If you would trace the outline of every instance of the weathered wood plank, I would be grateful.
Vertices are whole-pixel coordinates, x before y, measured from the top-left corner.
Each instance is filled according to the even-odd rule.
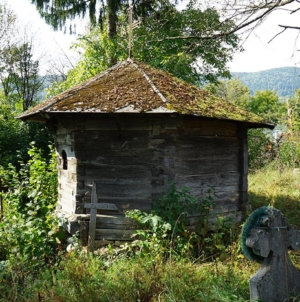
[[[203,137],[207,136],[211,136],[216,137],[214,136],[227,137],[236,137],[237,134],[236,129],[230,129],[222,127],[216,127],[206,126],[208,127],[194,128],[184,128],[180,129],[182,134],[188,134],[194,136],[203,136]]]
[[[88,159],[88,161],[93,161],[99,157],[108,158],[114,158],[118,159],[123,160],[122,164],[126,163],[127,158],[139,158],[144,159],[144,164],[145,162],[145,158],[151,158],[153,152],[154,151],[149,148],[143,149],[114,149],[109,145],[110,146],[104,145],[98,147],[98,149],[88,150],[86,152],[86,156]],[[162,152],[166,152],[169,150],[165,150],[161,149],[160,151]]]
[[[86,123],[85,126],[86,130],[96,130],[100,129],[107,130],[117,130],[117,124],[115,119],[111,116],[110,116],[103,114],[99,114],[97,117],[97,118],[90,116],[86,119]]]
[[[137,221],[133,219],[128,218],[123,215],[97,215],[97,223],[96,228],[99,229],[123,229],[121,230],[128,229],[136,229],[139,225]]]
[[[123,241],[130,240],[133,233],[133,230],[128,230],[110,229],[97,229],[96,232],[96,240],[102,240],[100,239],[109,240],[114,240]]]
[[[103,181],[115,183],[116,182],[121,182],[130,184],[134,181],[140,182],[144,183],[145,182],[151,181],[151,170],[152,166],[140,166],[134,165],[122,166],[96,165],[87,164],[85,171],[85,182],[88,183],[93,179],[95,179],[100,182]]]
[[[117,130],[87,130],[83,133],[79,132],[74,132],[74,138],[79,141],[80,141],[83,137],[85,141],[110,141],[114,141],[119,142],[123,140],[135,140],[144,141],[148,139],[150,134],[150,131],[143,129],[139,130],[135,130],[137,131],[129,130],[125,130],[121,131],[121,133]]]
[[[182,187],[185,186],[190,188],[195,187],[211,186],[220,187],[224,187],[238,184],[239,180],[239,173],[237,172],[229,173],[226,172],[222,173],[217,173],[197,174],[193,175],[187,174],[188,175],[183,175],[180,173],[175,175],[176,179],[176,183],[178,187]]]
[[[151,120],[149,116],[140,114],[139,115],[123,114],[113,114],[110,116],[98,115],[97,119],[92,117],[86,119],[86,130],[116,129],[120,128],[122,132],[122,130],[133,130],[146,129],[151,130],[152,126],[151,125]]]
[[[204,160],[200,159],[198,160],[179,160],[175,162],[175,173],[178,174],[189,175],[202,174],[206,174],[228,172],[237,172],[238,170],[238,162],[233,159],[220,159]]]
[[[101,194],[101,202],[108,203],[114,203],[117,207],[119,209],[120,213],[124,213],[129,210],[138,209],[142,211],[148,212],[151,211],[152,207],[152,198],[124,198],[118,197],[102,196]],[[100,214],[100,213],[116,215],[115,211],[102,211],[98,210],[97,213]],[[87,203],[90,203],[90,199],[91,200],[89,196],[85,196],[83,200]]]
[[[144,183],[132,183],[131,185],[125,184],[113,183],[115,184],[105,183],[106,184],[101,183],[97,183],[97,192],[101,192],[101,196],[118,198],[119,197],[138,198],[142,198],[147,199],[151,198],[151,187],[150,180],[148,185]]]
[[[223,139],[219,144],[218,140],[209,139],[209,140],[198,141],[182,142],[180,145],[179,142],[176,146],[176,157],[184,158],[202,158],[204,159],[210,157],[217,157],[221,158],[228,157],[239,154],[239,148],[238,139],[233,142],[226,142],[225,143]]]
[[[212,120],[210,119],[201,118],[193,116],[183,116],[182,121],[182,125],[187,128],[197,128],[206,127],[211,126],[209,127],[225,128],[235,130],[233,129],[237,130],[237,123],[233,121]]]
[[[118,211],[118,209],[116,205],[111,203],[97,203],[93,202],[95,203],[89,203],[91,204],[86,203],[84,206],[85,208],[90,209],[103,210],[107,210]]]
[[[106,165],[114,168],[119,166],[122,167],[129,165],[135,167],[139,166],[143,168],[144,169],[149,169],[150,165],[149,159],[151,159],[151,155],[150,157],[136,156],[127,156],[123,157],[119,156],[118,157],[108,156],[102,156],[100,155],[98,156],[90,159],[90,161],[83,162],[88,168],[92,169],[98,165],[103,166],[101,165]],[[146,158],[148,158],[148,161],[146,161]]]

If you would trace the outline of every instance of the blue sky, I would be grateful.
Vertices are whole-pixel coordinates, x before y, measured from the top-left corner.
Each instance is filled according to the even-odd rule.
[[[296,14],[292,16],[282,11],[273,13],[257,30],[248,37],[244,44],[245,52],[235,55],[233,60],[229,65],[230,71],[236,71],[253,72],[277,67],[296,66],[300,67],[300,51],[294,51],[297,47],[295,43],[298,32],[294,30],[287,31],[276,38],[275,40],[268,44],[268,42],[274,35],[280,31],[278,24],[291,25],[299,25]],[[53,55],[57,52],[61,52],[61,48],[66,52],[72,54],[68,51],[71,43],[76,40],[74,36],[65,35],[60,32],[53,32],[50,27],[46,25],[44,21],[40,18],[33,5],[31,5],[29,0],[9,0],[9,4],[16,13],[21,21],[26,23],[30,22],[36,31],[39,38],[39,44],[43,46],[44,51]],[[300,40],[298,44],[298,49],[300,49]],[[82,23],[81,30],[82,32],[84,27]]]

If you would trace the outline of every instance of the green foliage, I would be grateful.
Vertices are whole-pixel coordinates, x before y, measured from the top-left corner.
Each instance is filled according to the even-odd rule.
[[[170,5],[164,6],[148,17],[142,25],[135,32],[135,38],[133,49],[133,56],[138,59],[154,67],[167,71],[188,82],[197,85],[204,82],[216,82],[219,77],[229,77],[229,71],[226,66],[227,62],[231,60],[233,53],[238,50],[238,46],[239,38],[234,34],[227,36],[225,40],[219,37],[210,37],[214,32],[229,31],[234,27],[234,23],[230,20],[220,22],[220,15],[218,11],[214,9],[202,9],[198,7],[192,2],[182,11],[177,10],[175,6]]]
[[[176,184],[172,183],[170,187],[166,191],[166,193],[153,203],[153,209],[156,214],[160,216],[174,228],[175,233],[180,233],[186,230],[186,226],[189,224],[188,215],[197,213],[201,212],[202,208],[206,207],[208,202],[208,207],[211,208],[214,206],[211,195],[208,200],[203,200],[203,204],[200,203],[197,198],[190,194],[190,188],[184,187],[181,190],[177,189]],[[205,213],[206,215],[209,213]]]
[[[300,208],[300,184],[299,179],[300,175],[298,170],[294,170],[289,168],[283,169],[278,169],[276,162],[275,162],[262,169],[249,174],[249,202],[252,208],[252,211],[263,206],[273,206],[280,210],[288,219],[290,224],[293,224],[300,228],[299,214]]]
[[[291,110],[292,125],[290,130],[294,133],[299,136],[300,132],[300,89],[296,90],[295,91],[294,96],[289,99],[289,103]]]
[[[144,257],[162,258],[163,259],[173,256],[178,257],[209,257],[213,255],[220,255],[225,251],[232,238],[230,234],[232,230],[232,220],[225,218],[212,213],[215,207],[211,188],[200,201],[191,194],[189,189],[184,186],[181,190],[177,189],[176,185],[172,184],[165,194],[154,203],[153,210],[150,214],[136,210],[126,212],[127,216],[136,220],[140,223],[141,229],[137,230],[134,235],[136,239],[130,245],[126,245],[125,248],[131,250],[137,255]],[[194,221],[191,226],[191,214]]]
[[[9,45],[2,49],[0,49],[0,79],[4,95],[9,99],[12,106],[15,110],[19,109],[24,112],[36,103],[42,88],[44,78],[39,76],[39,61],[33,59],[33,47],[32,42],[27,42],[19,45],[17,43]]]
[[[132,246],[134,249],[136,254],[142,257],[149,257],[149,255],[155,258],[168,252],[168,246],[169,234],[171,230],[171,225],[163,220],[160,216],[158,216],[153,212],[149,214],[138,210],[126,211],[126,216],[134,219],[142,225],[142,229],[135,231],[133,238],[138,238],[128,245],[125,245],[125,249],[131,250]]]
[[[140,26],[134,30],[133,57],[156,68],[167,71],[184,80],[196,85],[206,81],[216,82],[218,77],[229,77],[229,71],[226,65],[231,59],[233,54],[238,48],[238,37],[233,34],[224,39],[220,37],[201,39],[202,35],[217,31],[221,28],[228,31],[235,25],[229,20],[220,23],[220,16],[216,10],[212,9],[202,10],[191,5],[179,12],[174,5],[166,4],[159,7],[141,22]],[[73,86],[110,67],[112,56],[118,61],[125,60],[128,56],[127,17],[124,13],[118,16],[118,34],[111,38],[103,27],[96,27],[87,34],[80,37],[77,43],[73,46],[82,54],[82,58],[76,66],[69,72],[66,82],[53,85],[47,96],[52,96]]]
[[[232,77],[238,79],[245,85],[250,88],[249,89],[252,96],[256,91],[271,90],[275,90],[277,94],[281,97],[291,96],[294,94],[294,90],[300,88],[300,77],[299,79],[300,68],[294,67],[284,67],[280,68],[276,68],[257,72],[231,72]]]
[[[283,137],[278,146],[279,149],[277,159],[277,164],[281,169],[284,168],[300,168],[300,142],[299,138],[297,139],[288,139],[288,140]]]
[[[105,268],[101,259],[94,258],[91,254],[70,253],[65,256],[61,262],[60,262],[56,272],[54,271],[46,270],[45,272],[41,273],[40,280],[36,282],[36,288],[40,293],[41,297],[48,299],[44,301],[99,301],[100,290],[103,286],[103,283],[105,279]],[[49,286],[53,288],[52,292],[48,290]]]
[[[12,108],[8,100],[0,90],[0,162],[3,167],[7,168],[9,163],[19,168],[19,162],[18,153],[24,162],[25,162],[29,159],[28,150],[30,142],[35,141],[36,147],[42,150],[43,157],[49,159],[50,150],[49,149],[49,143],[53,142],[53,138],[50,132],[43,124],[32,122],[24,122],[15,118],[17,114]]]
[[[249,169],[252,171],[257,170],[262,168],[271,162],[276,156],[276,147],[274,142],[271,138],[270,131],[262,129],[249,129],[248,132],[248,151]]]
[[[248,279],[253,273],[253,269],[245,262],[238,261],[226,263],[217,262],[201,264],[197,264],[185,261],[173,261],[163,262],[159,260],[150,262],[148,258],[122,259],[113,263],[109,267],[105,267],[101,258],[93,257],[89,255],[72,253],[64,257],[60,264],[52,269],[47,269],[39,274],[38,279],[26,278],[19,293],[12,287],[8,290],[10,284],[7,279],[2,279],[0,295],[0,301],[36,302],[41,301],[66,301],[70,302],[89,301],[114,302],[124,301],[128,302],[145,301],[159,301],[163,302],[176,301],[184,301],[189,302],[196,301],[211,302],[215,301],[226,302],[230,301],[243,302],[249,301]]]
[[[247,103],[250,96],[250,92],[248,87],[242,84],[242,83],[239,79],[233,78],[234,79],[226,80],[222,80],[219,82],[215,84],[210,84],[212,83],[206,84],[202,89],[206,90],[211,93],[220,97],[224,100],[231,102],[241,107],[245,108],[247,107]]]
[[[248,131],[248,141],[249,167],[250,171],[256,171],[269,165],[273,165],[277,169],[282,170],[288,168],[300,168],[300,140],[298,136],[294,136],[292,137],[286,134],[281,135],[281,136],[277,141],[272,137],[271,132],[267,130],[257,129],[252,129]]]
[[[279,101],[279,97],[278,96],[274,90],[270,91],[271,90],[264,90],[262,91],[256,91],[256,92],[250,99],[247,105],[247,109],[254,113],[266,118],[266,120],[271,121],[275,123],[277,123],[281,121],[282,117],[286,112],[286,108],[285,103]]]
[[[17,265],[21,265],[28,269],[33,269],[50,262],[55,253],[56,240],[58,229],[57,220],[53,214],[57,199],[57,184],[56,157],[53,151],[49,163],[41,156],[41,152],[32,143],[31,148],[28,152],[30,158],[27,163],[21,163],[21,167],[19,171],[10,164],[7,169],[0,169],[0,176],[4,186],[9,187],[8,192],[2,194],[4,209],[3,217],[0,223],[0,245],[3,252],[0,258],[7,260]]]

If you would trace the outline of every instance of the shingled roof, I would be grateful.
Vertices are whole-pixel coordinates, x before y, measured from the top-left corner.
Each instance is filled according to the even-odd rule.
[[[166,72],[154,68],[141,62],[128,59],[99,74],[84,82],[39,104],[17,117],[24,120],[39,120],[38,116],[44,113],[117,113],[121,112],[142,113],[157,113],[176,112],[181,114],[190,115],[227,120],[246,122],[252,124],[256,127],[263,127],[274,128],[273,124],[266,122],[263,118],[225,101],[183,81]]]

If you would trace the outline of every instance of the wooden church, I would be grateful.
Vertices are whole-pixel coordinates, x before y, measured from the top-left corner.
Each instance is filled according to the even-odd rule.
[[[132,59],[128,59],[82,83],[30,109],[19,117],[21,119],[46,123],[49,128],[53,130],[58,161],[59,181],[59,196],[57,210],[60,216],[65,218],[65,226],[71,234],[80,228],[80,222],[89,219],[89,208],[87,204],[91,203],[92,184],[96,183],[97,202],[104,205],[98,209],[96,239],[112,241],[128,239],[128,220],[123,216],[126,211],[132,209],[150,211],[153,202],[166,191],[171,182],[176,182],[178,188],[185,186],[191,189],[191,193],[200,199],[211,185],[214,189],[217,208],[225,214],[236,211],[241,213],[247,204],[247,176],[248,172],[247,133],[248,128],[271,128],[275,127],[262,118],[180,80],[172,75]]]

